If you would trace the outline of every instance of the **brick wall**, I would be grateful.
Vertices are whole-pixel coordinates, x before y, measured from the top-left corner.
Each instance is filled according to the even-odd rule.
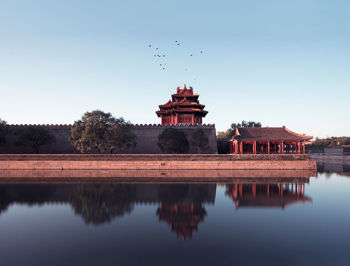
[[[157,144],[159,134],[168,127],[173,127],[184,132],[189,142],[190,146],[189,152],[194,154],[199,153],[213,154],[217,153],[216,132],[215,125],[178,125],[172,126],[150,125],[134,125],[132,131],[137,137],[137,146],[126,150],[122,153],[131,154],[158,154],[162,153]],[[78,154],[80,153],[69,141],[71,125],[33,125],[36,126],[43,126],[49,130],[56,138],[56,142],[52,144],[39,147],[39,152],[43,154]],[[29,125],[10,125],[10,133],[7,137],[6,144],[0,144],[0,154],[26,154],[35,153],[32,147],[16,145],[17,138],[16,131],[27,128]],[[209,139],[209,148],[203,151],[191,144],[192,133],[198,128],[201,128]]]

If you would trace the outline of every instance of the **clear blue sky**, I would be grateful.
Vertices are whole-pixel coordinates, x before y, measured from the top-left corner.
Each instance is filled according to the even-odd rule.
[[[350,0],[294,0],[196,1],[94,0],[0,0],[0,117],[11,123],[71,123],[80,118],[85,111],[97,109],[110,112],[117,117],[122,116],[134,123],[160,123],[155,113],[158,105],[166,102],[177,86],[190,85],[200,94],[200,100],[209,112],[203,122],[216,124],[217,130],[225,130],[233,122],[244,120],[260,121],[267,126],[285,126],[296,131],[322,137],[337,135],[350,135]],[[154,47],[159,48],[159,53],[167,55],[166,60],[154,58]],[[167,62],[167,69],[163,71],[158,64]],[[182,44],[177,47],[175,40]]]

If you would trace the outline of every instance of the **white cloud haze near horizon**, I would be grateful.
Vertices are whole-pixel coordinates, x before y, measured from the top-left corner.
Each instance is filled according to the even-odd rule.
[[[155,112],[160,104],[165,103],[176,90],[176,86],[192,86],[195,92],[200,94],[199,100],[209,112],[203,123],[215,123],[217,131],[228,129],[231,123],[246,120],[259,121],[265,126],[286,126],[294,131],[321,137],[350,135],[349,115],[350,111],[350,0],[306,0],[284,1],[279,0],[215,1],[82,1],[46,1],[42,0],[12,1],[0,0],[0,118],[12,123],[39,123],[47,124],[72,123],[81,117],[84,112],[99,109],[139,124],[161,123]],[[156,47],[167,56],[165,60],[154,57]],[[167,66],[164,71],[159,65],[165,61]],[[176,46],[176,39],[182,44]]]

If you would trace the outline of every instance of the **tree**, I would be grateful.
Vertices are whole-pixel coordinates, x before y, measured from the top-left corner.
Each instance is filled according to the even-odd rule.
[[[73,146],[75,146],[80,152],[85,153],[95,149],[100,153],[107,152],[112,153],[116,150],[123,150],[128,147],[136,145],[136,136],[131,131],[132,126],[130,122],[127,122],[122,118],[115,119],[110,113],[105,113],[99,110],[97,110],[90,112],[86,112],[81,119],[75,122],[71,130],[70,140]]]
[[[131,132],[132,126],[129,122],[127,122],[122,118],[118,118],[120,119],[116,119],[116,121],[114,125],[107,131],[108,135],[107,137],[108,139],[108,147],[111,154],[112,154],[114,150],[117,150],[122,151],[126,149],[131,147],[135,147],[137,143],[137,139],[136,135]]]
[[[199,148],[201,152],[202,152],[208,149],[209,147],[209,139],[207,135],[205,135],[204,131],[200,128],[198,128],[193,132],[191,142],[194,147],[197,147],[197,152]]]
[[[6,136],[8,133],[8,129],[7,122],[3,120],[0,119],[0,144],[6,142]]]
[[[218,132],[217,137],[219,139],[233,138],[232,137],[237,127],[262,127],[262,126],[261,122],[247,121],[244,120],[240,123],[232,123],[230,128],[225,131],[222,131]]]
[[[260,127],[262,126],[261,122],[247,121],[244,120],[240,123],[232,123],[231,126],[231,130],[234,132],[237,126],[238,127]]]
[[[183,132],[173,128],[166,128],[158,137],[158,145],[163,152],[168,153],[176,153],[180,154],[187,153],[189,149],[189,143],[187,139],[185,134]]]
[[[39,147],[44,145],[53,143],[55,142],[55,138],[48,129],[45,128],[41,126],[30,126],[17,132],[18,138],[17,142],[15,143],[18,145],[29,145],[34,149],[36,153],[39,153]]]

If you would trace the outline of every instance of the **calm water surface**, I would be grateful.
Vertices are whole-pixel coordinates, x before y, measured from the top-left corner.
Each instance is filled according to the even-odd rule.
[[[350,265],[350,168],[345,167],[339,168],[320,166],[318,176],[292,184],[278,183],[262,184],[259,180],[255,182],[222,184],[120,184],[116,183],[58,184],[0,184],[0,265],[191,265]]]

